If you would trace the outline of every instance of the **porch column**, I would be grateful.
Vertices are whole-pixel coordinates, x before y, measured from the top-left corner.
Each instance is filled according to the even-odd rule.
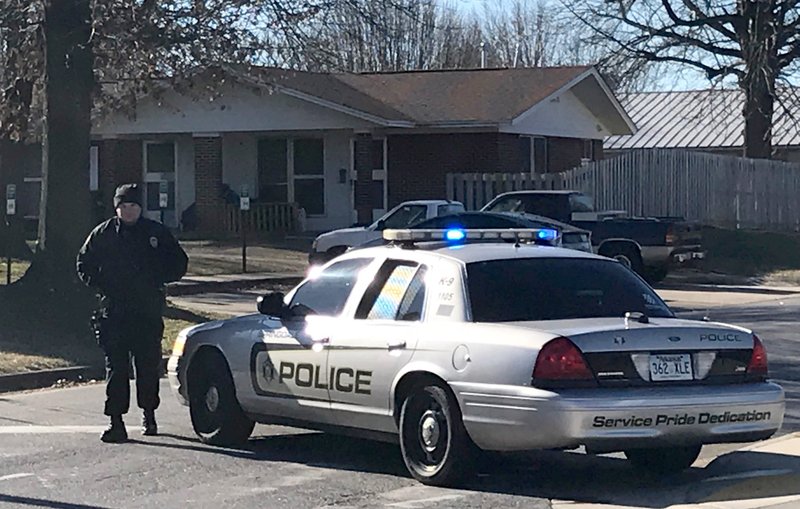
[[[357,134],[355,141],[355,155],[354,159],[356,174],[356,179],[354,193],[354,206],[357,216],[357,222],[365,224],[372,222],[373,199],[372,160],[373,162],[372,149],[372,138],[371,134]]]
[[[196,207],[199,225],[199,230],[208,232],[217,231],[223,229],[223,219],[224,203],[220,196],[222,181],[222,137],[216,136],[214,137],[197,137],[193,138],[194,146],[195,177],[196,195]]]

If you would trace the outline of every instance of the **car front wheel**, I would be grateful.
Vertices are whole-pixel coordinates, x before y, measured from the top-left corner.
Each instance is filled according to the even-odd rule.
[[[695,462],[699,455],[702,447],[701,445],[693,445],[689,446],[679,446],[664,448],[631,449],[624,451],[627,458],[633,465],[655,473],[665,474],[670,473],[677,473],[688,468]]]
[[[400,420],[400,442],[403,459],[408,470],[415,479],[425,484],[439,486],[448,486],[456,484],[470,472],[474,456],[474,447],[464,427],[461,414],[456,401],[442,385],[431,384],[418,387],[410,392],[402,405]]]
[[[247,441],[254,427],[254,422],[245,415],[236,398],[235,390],[227,363],[220,355],[207,355],[197,361],[197,365],[191,367],[188,389],[189,395],[191,422],[196,433],[203,443],[222,446],[232,446],[239,445]]]

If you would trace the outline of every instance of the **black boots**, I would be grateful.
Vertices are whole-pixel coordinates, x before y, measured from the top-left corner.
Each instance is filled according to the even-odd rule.
[[[106,430],[101,434],[101,441],[107,443],[122,443],[128,440],[127,432],[121,416],[111,416],[110,423]]]
[[[155,412],[152,410],[145,410],[143,414],[142,425],[142,434],[146,436],[153,436],[157,435],[158,431],[157,423],[155,417]]]
[[[101,441],[107,443],[122,443],[128,440],[127,432],[121,416],[111,416],[110,423],[101,436]],[[143,414],[142,423],[142,434],[146,436],[152,436],[157,435],[158,431],[157,424],[155,417],[155,412],[152,410],[145,410]]]

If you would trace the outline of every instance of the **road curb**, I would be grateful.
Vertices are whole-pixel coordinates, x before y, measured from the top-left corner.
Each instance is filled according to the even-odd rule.
[[[94,379],[100,379],[104,378],[104,372],[102,367],[98,366],[77,366],[75,367],[61,368],[28,372],[0,375],[0,393],[46,388],[52,386],[58,382],[64,381],[71,382],[82,382]]]
[[[706,292],[713,292],[718,293],[722,292],[735,293],[743,293],[769,295],[773,295],[777,297],[784,296],[796,295],[800,292],[794,289],[787,288],[765,287],[741,285],[708,284],[694,283],[664,282],[653,286],[657,290],[689,291]]]
[[[105,366],[98,365],[96,366],[79,366],[0,375],[0,393],[4,393],[49,388],[60,382],[86,382],[92,380],[105,380]],[[160,370],[162,377],[166,375],[169,356],[162,356]]]

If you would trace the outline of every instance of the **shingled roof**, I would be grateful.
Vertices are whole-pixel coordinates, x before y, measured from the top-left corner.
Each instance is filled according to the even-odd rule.
[[[569,67],[414,71],[389,73],[346,74],[342,73],[316,73],[269,68],[237,68],[236,73],[241,77],[260,84],[277,87],[290,93],[299,94],[391,122],[418,126],[481,123],[492,124],[511,121],[543,100],[591,70],[589,66]]]

